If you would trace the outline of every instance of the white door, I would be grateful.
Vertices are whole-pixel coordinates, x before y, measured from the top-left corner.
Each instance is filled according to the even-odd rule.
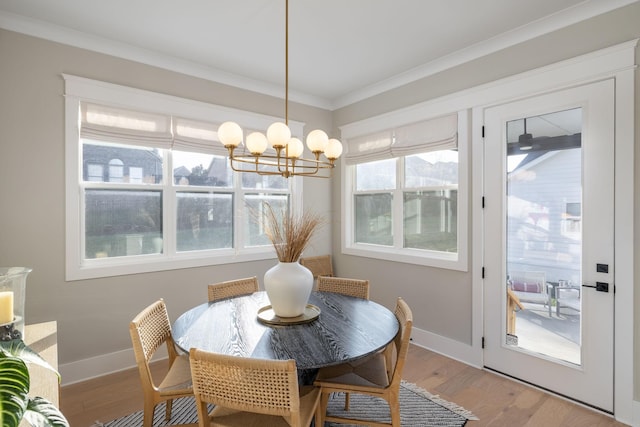
[[[504,104],[485,109],[484,236],[484,363],[486,367],[605,411],[613,413],[614,253],[614,87],[612,79]]]

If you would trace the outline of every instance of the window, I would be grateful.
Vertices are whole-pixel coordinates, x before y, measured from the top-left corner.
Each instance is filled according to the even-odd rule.
[[[265,128],[275,119],[138,90],[65,75],[67,90],[66,98],[67,116],[67,279],[72,280],[270,258],[275,257],[273,250],[256,217],[266,201],[276,208],[289,207],[295,210],[301,189],[300,179],[235,173],[230,168],[225,148],[216,140],[218,123],[232,119],[243,123],[245,128]],[[289,122],[293,131],[301,135],[302,125]],[[155,106],[157,111],[148,111],[149,105]]]
[[[102,181],[103,179],[103,167],[102,165],[92,164],[88,164],[87,167],[87,180],[90,181]]]
[[[462,270],[466,270],[466,190],[465,186],[466,168],[466,114],[459,113],[399,126],[359,136],[348,137],[343,134],[347,149],[344,162],[344,195],[345,217],[343,228],[343,251],[350,254]]]
[[[123,172],[124,166],[123,162],[119,159],[112,159],[109,163],[109,182],[123,182]]]

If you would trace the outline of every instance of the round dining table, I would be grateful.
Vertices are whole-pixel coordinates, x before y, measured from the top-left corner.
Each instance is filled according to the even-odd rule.
[[[258,312],[270,303],[265,291],[201,304],[180,315],[173,324],[172,335],[178,347],[187,353],[192,347],[212,352],[245,357],[286,360],[294,358],[299,371],[312,372],[320,368],[352,361],[377,352],[389,344],[398,333],[399,325],[394,313],[385,307],[372,301],[330,292],[312,292],[308,303],[320,310],[318,317],[306,323],[277,325],[266,323],[258,319]]]

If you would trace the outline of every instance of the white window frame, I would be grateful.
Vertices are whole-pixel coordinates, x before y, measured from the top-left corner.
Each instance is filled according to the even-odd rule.
[[[410,248],[402,248],[398,242],[402,240],[394,236],[394,247],[359,243],[354,242],[354,214],[353,195],[355,191],[355,166],[341,162],[342,179],[342,207],[341,242],[342,252],[346,254],[461,271],[468,271],[468,258],[469,180],[469,110],[458,111],[458,172],[457,253],[451,253]],[[448,107],[434,104],[407,108],[340,127],[341,135],[347,145],[350,139],[441,116],[447,113],[454,113]],[[402,203],[393,203],[394,232],[402,231]],[[395,190],[388,190],[396,197],[402,197],[404,189],[401,183],[397,181]]]
[[[66,250],[66,277],[67,281],[140,273],[277,258],[271,246],[241,248],[237,243],[244,242],[242,221],[244,208],[239,202],[234,204],[234,217],[235,227],[234,248],[227,250],[213,250],[176,253],[170,249],[175,247],[174,238],[175,226],[166,218],[163,225],[164,249],[163,253],[139,256],[84,259],[84,232],[82,196],[80,189],[82,181],[82,145],[80,141],[80,102],[89,102],[136,111],[158,113],[206,122],[221,122],[231,120],[238,123],[245,129],[265,129],[278,118],[149,91],[63,74],[65,82],[65,124]],[[289,192],[292,209],[297,210],[302,206],[302,179],[298,177],[289,178]],[[293,134],[302,137],[304,123],[288,121]],[[163,198],[163,213],[175,208],[170,198]],[[172,182],[172,176],[165,163],[164,179]],[[242,192],[256,192],[252,189],[235,191],[237,201],[243,196]],[[234,181],[239,179],[239,173],[234,173]]]

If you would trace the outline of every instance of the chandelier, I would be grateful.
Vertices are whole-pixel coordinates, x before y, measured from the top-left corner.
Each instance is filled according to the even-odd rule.
[[[288,122],[288,0],[286,0],[285,17],[285,115],[284,122],[275,122],[268,127],[266,135],[260,132],[254,132],[249,134],[244,142],[245,150],[240,151],[239,145],[243,142],[243,130],[237,123],[228,121],[220,125],[218,129],[218,139],[228,151],[231,169],[238,172],[249,172],[261,175],[280,175],[286,178],[297,176],[329,177],[336,161],[342,153],[342,145],[339,140],[331,138],[322,130],[313,130],[307,135],[306,143],[314,158],[303,158],[304,145],[300,139],[292,137]],[[267,147],[271,147],[276,152],[266,152]]]

